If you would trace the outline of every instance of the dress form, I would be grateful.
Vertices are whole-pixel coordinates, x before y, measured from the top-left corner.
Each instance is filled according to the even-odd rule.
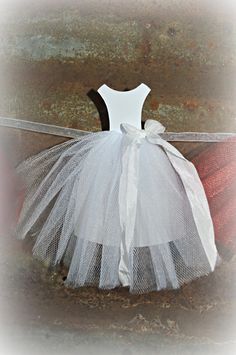
[[[104,84],[97,90],[103,99],[107,107],[109,118],[110,126],[110,130],[114,130],[120,132],[120,124],[125,122],[134,126],[139,129],[141,129],[142,108],[145,100],[148,94],[151,90],[146,84],[142,83],[134,89],[127,91],[119,91],[115,90]]]
[[[24,182],[24,203],[15,233],[19,240],[31,235],[35,241],[32,254],[52,267],[62,262],[69,269],[66,278],[66,285],[75,288],[85,286],[97,286],[102,289],[112,289],[119,286],[128,286],[131,293],[142,293],[169,288],[175,289],[190,281],[213,271],[219,259],[214,241],[214,230],[205,192],[195,168],[176,148],[160,137],[165,128],[157,120],[146,120],[144,130],[140,130],[142,106],[150,88],[142,83],[134,89],[122,92],[110,88],[104,84],[98,90],[107,106],[110,123],[110,132],[93,132],[76,139],[61,143],[23,161],[16,169],[20,180]]]

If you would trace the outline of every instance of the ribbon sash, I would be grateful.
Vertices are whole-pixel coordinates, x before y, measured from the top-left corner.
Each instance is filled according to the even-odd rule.
[[[173,167],[181,178],[184,187],[192,210],[194,220],[204,249],[209,261],[212,270],[214,270],[217,257],[217,250],[215,244],[213,225],[208,204],[203,186],[194,165],[190,162],[173,146],[161,138],[159,134],[164,132],[165,128],[160,122],[153,120],[146,120],[143,131],[129,124],[121,124],[121,131],[124,135],[123,140],[122,165],[122,170],[119,187],[119,199],[120,221],[123,233],[121,243],[121,256],[119,266],[119,277],[123,286],[130,286],[130,275],[129,271],[131,266],[129,264],[131,247],[134,237],[134,233],[137,205],[139,166],[139,156],[140,146],[145,138],[149,143],[161,146],[164,150]]]

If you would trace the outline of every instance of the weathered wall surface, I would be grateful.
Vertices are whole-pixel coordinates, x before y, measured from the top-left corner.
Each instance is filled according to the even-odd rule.
[[[143,111],[143,119],[152,118],[160,120],[171,131],[201,130],[206,131],[236,131],[235,77],[236,59],[236,14],[232,2],[190,1],[113,0],[89,1],[46,1],[36,1],[9,2],[2,6],[0,29],[0,115],[50,123],[87,130],[101,130],[98,110],[87,94],[92,89],[96,90],[104,83],[117,90],[132,89],[143,81],[152,89],[145,103]]]
[[[8,0],[0,12],[0,115],[50,123],[87,130],[101,130],[97,108],[87,94],[92,89],[96,90],[103,82],[117,90],[131,89],[144,81],[152,90],[144,104],[143,119],[152,118],[160,120],[170,131],[236,131],[235,73],[236,63],[236,16],[233,1],[185,0],[119,0],[81,1],[63,0],[17,1]],[[236,261],[235,256],[210,275],[185,286],[181,290],[159,292],[146,295],[130,295],[127,290],[99,291],[95,288],[67,289],[62,285],[67,271],[61,266],[54,274],[32,258],[31,245],[11,238],[0,238],[1,262],[1,292],[0,313],[4,323],[1,336],[8,334],[0,346],[15,347],[17,354],[38,354],[37,347],[41,353],[92,354],[235,354],[236,274]],[[7,141],[12,152],[15,162],[48,146],[59,143],[63,138],[10,129],[0,129]]]

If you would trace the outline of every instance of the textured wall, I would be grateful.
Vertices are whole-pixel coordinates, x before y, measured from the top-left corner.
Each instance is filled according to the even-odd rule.
[[[21,118],[88,130],[101,130],[97,108],[87,94],[92,89],[97,90],[99,86],[105,83],[117,90],[132,89],[142,82],[146,83],[152,89],[145,103],[143,111],[143,119],[154,118],[165,124],[168,130],[183,131],[194,130],[217,131],[236,131],[235,77],[236,57],[236,29],[235,20],[236,16],[232,2],[210,1],[177,1],[125,0],[109,1],[69,1],[33,1],[9,2],[2,5],[0,29],[0,70],[0,115]]]
[[[236,131],[235,75],[236,61],[236,17],[233,1],[224,0],[159,0],[113,0],[87,1],[57,0],[19,1],[8,0],[0,3],[0,115],[26,119],[88,130],[100,130],[98,111],[87,93],[105,83],[117,90],[132,89],[143,81],[152,89],[144,105],[143,119],[152,118],[158,119],[171,131]],[[107,292],[89,288],[74,291],[63,287],[63,280],[66,274],[64,268],[59,268],[58,272],[52,273],[31,257],[31,246],[7,237],[0,239],[1,278],[0,312],[4,325],[0,330],[1,338],[0,346],[15,347],[14,354],[68,354],[163,354],[235,354],[236,268],[235,257],[213,273],[178,290],[131,297],[125,289]],[[48,146],[59,143],[63,138],[10,129],[0,129],[1,138],[6,139],[15,162]]]

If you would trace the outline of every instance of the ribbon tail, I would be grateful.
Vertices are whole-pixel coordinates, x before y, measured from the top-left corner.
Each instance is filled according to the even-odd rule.
[[[119,201],[120,221],[123,233],[122,232],[121,247],[121,253],[119,267],[119,277],[120,281],[123,286],[127,286],[131,284],[130,275],[130,269],[129,265],[130,261],[129,255],[133,240],[137,207],[138,185],[139,154],[139,144],[134,140],[130,141],[129,137],[124,137],[124,148],[122,156],[122,171],[120,179],[119,190]]]
[[[153,138],[147,139],[152,143],[157,144],[162,146],[175,170],[178,174],[181,179],[187,195],[192,211],[194,220],[204,249],[210,265],[213,272],[217,261],[217,251],[215,243],[214,229],[209,207],[204,188],[202,184],[199,176],[193,164],[189,161],[173,146],[167,142],[161,139],[157,139]],[[180,158],[182,159],[175,159]]]
[[[176,162],[176,160],[171,154],[167,153],[172,164],[179,175],[183,183],[186,193],[188,197],[193,214],[194,219],[201,241],[209,262],[212,271],[214,270],[217,260],[217,251],[215,243],[214,229],[209,207],[208,203],[203,186],[200,179],[198,174],[194,166],[191,162],[187,161],[181,161]]]
[[[148,136],[148,138],[147,138],[150,143],[162,146],[165,151],[173,155],[174,156],[186,161],[188,161],[181,153],[181,152],[172,145],[163,139],[159,136],[158,137],[152,136]]]

